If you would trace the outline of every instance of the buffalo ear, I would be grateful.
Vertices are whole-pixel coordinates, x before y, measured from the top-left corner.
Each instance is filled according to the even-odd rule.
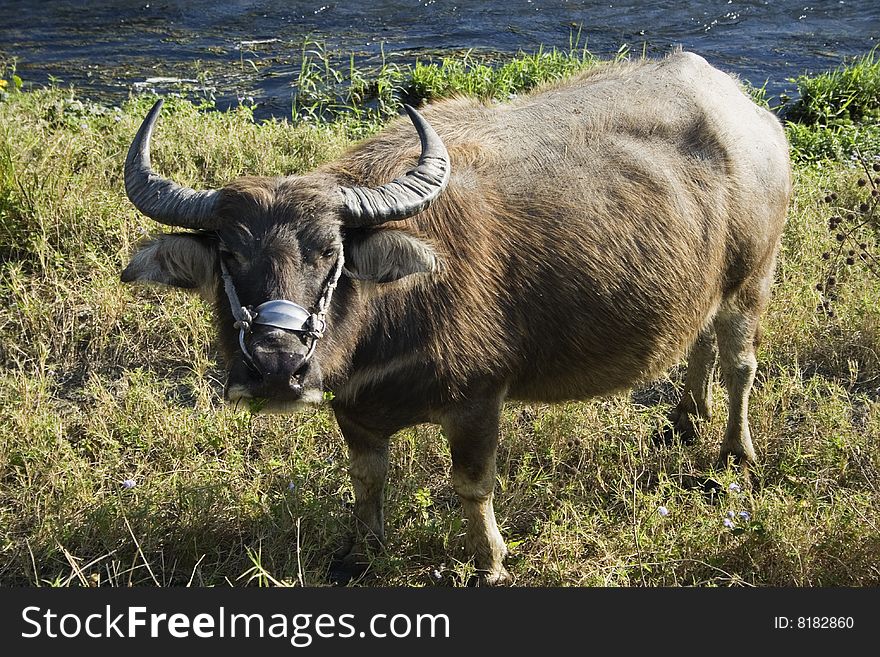
[[[191,234],[163,234],[140,243],[130,262],[120,276],[123,283],[148,282],[162,284],[187,289],[196,289],[210,297],[215,286],[217,277],[216,266],[218,255],[216,247],[212,241],[202,236]]]
[[[348,231],[344,240],[345,268],[358,279],[384,283],[395,281],[413,274],[434,273],[440,270],[440,261],[433,247],[427,243],[402,231],[390,229]]]

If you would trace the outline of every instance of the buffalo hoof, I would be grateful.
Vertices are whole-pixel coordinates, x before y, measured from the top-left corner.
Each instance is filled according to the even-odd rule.
[[[695,444],[697,436],[695,431],[692,425],[680,428],[668,420],[661,428],[657,429],[652,433],[651,438],[652,443],[656,446],[670,446],[679,443],[688,446]]]
[[[477,574],[470,577],[467,583],[467,587],[498,587],[511,585],[513,582],[513,578],[506,569],[502,566],[498,571],[492,572],[481,571]]]
[[[684,474],[679,477],[678,481],[683,489],[699,491],[705,496],[706,500],[709,504],[716,504],[720,499],[721,494],[723,490],[723,486],[720,482],[713,478],[688,474]]]
[[[482,585],[493,587],[500,586],[506,586],[513,583],[513,578],[506,569],[502,566],[498,572],[482,574]]]
[[[710,504],[714,504],[718,502],[723,489],[722,484],[712,477],[705,477],[698,480],[698,488],[708,500]]]
[[[352,568],[340,562],[334,561],[329,567],[327,575],[327,582],[333,586],[346,586],[362,579],[366,573],[367,568]]]
[[[677,408],[670,412],[663,426],[652,433],[652,442],[656,445],[661,446],[667,446],[672,445],[678,442],[686,446],[692,445],[696,442],[698,433],[695,422],[699,421],[695,416]]]
[[[361,581],[365,578],[369,570],[370,564],[366,561],[361,559],[354,558],[350,559],[334,559],[331,563],[327,575],[327,579],[328,583],[334,586],[344,586]]]
[[[758,484],[753,466],[754,460],[745,456],[732,453],[723,453],[719,458],[717,468],[721,470],[733,467],[737,472],[738,470],[740,483],[743,488],[751,488]]]
[[[364,579],[370,569],[371,561],[368,550],[362,544],[356,544],[353,540],[349,540],[346,545],[335,553],[328,570],[327,577],[328,583],[335,586],[345,586]]]

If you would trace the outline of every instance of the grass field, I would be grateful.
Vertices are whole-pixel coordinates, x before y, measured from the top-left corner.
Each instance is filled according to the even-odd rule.
[[[320,409],[293,416],[256,416],[221,404],[223,372],[213,347],[209,306],[178,291],[123,286],[118,278],[137,239],[158,227],[135,211],[123,193],[122,168],[125,151],[153,98],[134,98],[119,109],[92,106],[65,89],[18,92],[10,71],[0,72],[0,271],[0,585],[323,585],[331,554],[347,529],[351,500],[344,446],[331,413]],[[507,404],[503,419],[496,499],[498,520],[511,551],[507,566],[520,586],[880,586],[880,295],[876,158],[880,151],[877,102],[880,64],[872,53],[827,75],[800,79],[804,100],[780,108],[789,121],[796,181],[752,397],[751,424],[759,461],[751,488],[733,471],[712,471],[724,427],[726,395],[716,383],[716,411],[696,446],[654,447],[650,439],[681,389],[682,368],[628,396],[561,405]],[[183,184],[215,187],[242,173],[272,175],[303,172],[338,155],[353,139],[376,130],[401,99],[466,91],[500,98],[596,62],[586,51],[527,54],[501,67],[461,59],[344,75],[319,65],[304,74],[299,120],[255,123],[248,107],[221,113],[179,99],[168,102],[152,148],[155,169]],[[395,436],[387,497],[388,549],[375,562],[364,585],[463,585],[474,571],[464,554],[461,511],[448,479],[450,453],[438,428],[423,425]],[[721,483],[721,491],[710,497],[692,483],[710,475]]]

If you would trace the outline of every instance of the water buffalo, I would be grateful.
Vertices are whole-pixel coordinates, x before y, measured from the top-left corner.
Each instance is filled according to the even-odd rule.
[[[390,436],[402,428],[424,422],[441,424],[451,448],[453,485],[467,519],[466,544],[487,584],[509,580],[503,562],[507,550],[494,518],[493,497],[500,410],[505,399],[553,402],[605,395],[657,376],[689,351],[684,393],[669,419],[679,434],[692,435],[696,419],[709,416],[712,373],[717,354],[731,404],[721,454],[748,463],[755,459],[747,418],[748,400],[756,369],[755,346],[760,315],[766,306],[791,187],[788,143],[776,118],[751,100],[737,82],[692,53],[676,52],[663,59],[607,64],[499,105],[469,98],[442,99],[393,122],[380,134],[357,145],[339,159],[302,176],[238,178],[219,190],[195,191],[158,176],[151,168],[148,144],[162,104],[155,104],[133,141],[125,163],[125,185],[131,203],[153,220],[192,231],[158,235],[141,244],[121,276],[124,282],[148,281],[198,290],[216,303],[218,334],[227,364],[226,400],[260,399],[268,410],[287,410],[322,400],[326,390],[350,455],[350,474],[355,494],[353,539],[341,563],[352,569],[363,563],[366,550],[384,537],[383,502]]]

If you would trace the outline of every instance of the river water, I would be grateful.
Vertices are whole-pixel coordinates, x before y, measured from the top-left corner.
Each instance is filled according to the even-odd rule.
[[[540,46],[568,48],[573,34],[580,32],[580,44],[599,56],[611,56],[625,43],[635,53],[659,54],[678,44],[707,58],[712,63],[767,88],[773,95],[793,90],[792,76],[831,68],[876,46],[880,37],[880,0],[703,0],[694,2],[590,0],[511,0],[488,2],[433,0],[375,1],[232,0],[42,1],[0,0],[0,59],[16,59],[19,76],[36,85],[55,80],[74,85],[83,96],[116,104],[138,89],[171,90],[177,85],[168,78],[198,81],[189,84],[211,88],[221,108],[249,95],[259,103],[258,115],[289,116],[304,41],[318,41],[346,61],[350,53],[366,66],[385,60],[404,63],[439,54],[471,49],[480,54],[531,52]]]

